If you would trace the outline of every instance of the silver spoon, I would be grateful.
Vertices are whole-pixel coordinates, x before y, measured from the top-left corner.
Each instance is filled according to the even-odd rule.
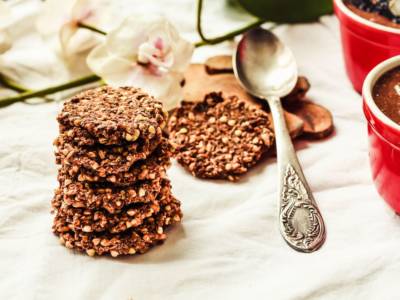
[[[303,252],[311,252],[317,250],[324,242],[326,233],[323,219],[302,171],[287,129],[280,98],[290,93],[297,81],[297,66],[292,53],[272,32],[259,28],[251,30],[244,34],[237,47],[233,60],[234,72],[241,85],[251,94],[268,102],[272,114],[276,139],[279,175],[279,223],[281,234],[288,244],[296,250]]]

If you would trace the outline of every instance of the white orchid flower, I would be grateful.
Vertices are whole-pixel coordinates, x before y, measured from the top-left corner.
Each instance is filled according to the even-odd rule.
[[[108,84],[115,86],[132,86],[139,87],[161,100],[166,109],[172,109],[182,98],[182,87],[183,73],[188,66],[193,52],[193,45],[180,37],[174,26],[162,17],[138,16],[130,16],[122,22],[120,26],[110,32],[104,41],[89,54],[87,61],[89,67]]]
[[[68,64],[77,66],[81,64],[79,57],[81,57],[81,61],[85,63],[87,54],[97,45],[100,43],[103,37],[99,34],[78,26],[80,23],[96,27],[102,29],[107,27],[107,23],[110,19],[111,15],[109,7],[111,1],[107,0],[46,0],[43,4],[42,11],[36,22],[36,26],[40,34],[52,43],[55,47],[57,52],[65,59]]]
[[[11,15],[11,11],[7,4],[1,1],[0,2],[0,54],[4,53],[5,52],[11,48],[11,39],[9,34],[7,28],[10,24],[12,20]]]

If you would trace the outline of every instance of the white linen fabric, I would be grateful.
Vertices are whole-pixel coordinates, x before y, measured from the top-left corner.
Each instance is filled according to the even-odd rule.
[[[329,139],[318,142],[297,141],[298,155],[326,222],[327,240],[321,250],[311,254],[297,253],[286,245],[279,233],[277,224],[276,161],[273,157],[262,162],[237,183],[195,179],[175,162],[169,171],[174,193],[182,202],[184,217],[182,225],[173,228],[166,243],[141,256],[114,259],[105,257],[92,258],[63,248],[51,231],[50,201],[57,183],[52,143],[57,134],[56,115],[60,108],[60,103],[33,105],[18,103],[0,110],[0,299],[269,299],[398,299],[398,280],[400,272],[400,220],[386,205],[374,189],[369,170],[366,126],[361,107],[361,97],[353,90],[344,70],[337,22],[334,16],[326,16],[319,23],[277,27],[275,31],[292,49],[298,62],[300,73],[308,77],[312,85],[308,98],[330,109],[333,114],[336,127],[335,134]],[[64,81],[67,76],[56,56],[50,51],[33,30],[33,23],[42,2],[38,0],[11,1],[16,20],[11,30],[16,41],[12,50],[2,57],[5,72],[30,87],[39,87]],[[161,13],[171,20],[186,37],[193,41],[197,40],[194,23],[195,9],[193,1],[175,0],[151,1],[117,1],[122,13]],[[223,1],[206,1],[205,18],[204,22],[208,35],[214,35],[244,24],[249,19],[224,8]],[[233,43],[226,43],[217,46],[200,48],[195,51],[193,61],[202,61],[210,55],[232,52]],[[17,65],[17,70],[10,68]]]

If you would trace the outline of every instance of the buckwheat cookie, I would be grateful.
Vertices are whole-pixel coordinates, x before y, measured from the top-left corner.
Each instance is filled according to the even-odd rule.
[[[157,178],[153,180],[141,181],[133,185],[125,187],[118,187],[108,184],[102,184],[82,182],[75,181],[60,171],[58,178],[60,185],[59,189],[61,189],[63,193],[63,202],[72,207],[79,208],[97,209],[102,208],[112,214],[120,212],[124,208],[131,204],[138,203],[147,203],[155,200],[164,185],[169,184],[169,180],[166,178]]]
[[[274,137],[267,113],[259,108],[247,104],[236,97],[224,98],[221,93],[211,93],[201,102],[182,102],[182,105],[173,112],[169,120],[168,126],[171,144],[175,147],[175,154],[178,162],[196,176],[202,178],[208,178],[237,180],[239,175],[248,171],[273,144]]]
[[[66,141],[62,133],[55,141],[54,144],[56,147],[55,155],[57,164],[65,163],[89,170],[94,174],[104,177],[100,174],[108,174],[106,173],[112,174],[124,172],[128,172],[132,165],[137,161],[146,159],[157,147],[161,143],[168,143],[168,140],[164,138],[156,141],[151,140],[141,144],[130,144],[115,146],[77,146]]]
[[[172,146],[167,142],[160,144],[153,153],[144,160],[136,161],[126,172],[120,172],[120,169],[113,166],[109,166],[100,168],[87,168],[81,164],[72,164],[68,161],[67,157],[63,157],[63,154],[60,154],[59,162],[62,166],[60,171],[66,174],[74,180],[81,182],[95,182],[100,183],[108,182],[113,184],[116,186],[126,186],[134,184],[138,181],[147,180],[153,180],[159,177],[165,177],[167,167],[170,165],[170,158],[172,154]]]
[[[167,114],[162,110],[162,104],[141,90],[133,87],[125,87],[115,88],[108,86],[98,88],[89,90],[82,92],[65,102],[62,110],[57,119],[60,125],[60,132],[66,134],[70,141],[74,141],[83,144],[94,144],[98,143],[108,145],[113,145],[152,139],[156,137],[161,137],[162,133],[162,128],[165,126]]]
[[[169,205],[172,200],[171,195],[171,188],[169,184],[165,184],[161,191],[153,201],[144,203],[135,203],[124,208],[124,210],[116,214],[111,214],[104,210],[100,209],[93,210],[85,208],[77,208],[67,205],[63,200],[63,191],[60,189],[57,190],[53,199],[52,204],[53,209],[57,217],[64,219],[69,224],[68,231],[70,227],[75,231],[82,231],[87,233],[92,232],[98,232],[107,231],[113,233],[120,233],[132,227],[136,227],[142,224],[144,220],[160,212],[160,208]],[[61,232],[67,229],[64,227],[55,227],[55,230]]]
[[[160,212],[146,219],[140,226],[130,228],[120,233],[98,232],[86,232],[73,229],[73,226],[66,221],[66,219],[60,216],[55,217],[53,228],[54,233],[59,236],[60,242],[68,248],[84,252],[90,256],[110,254],[113,258],[122,255],[132,255],[137,253],[141,254],[147,251],[152,247],[164,241],[167,237],[165,231],[169,226],[180,222],[182,217],[180,206],[180,202],[172,196],[169,204],[161,208]]]

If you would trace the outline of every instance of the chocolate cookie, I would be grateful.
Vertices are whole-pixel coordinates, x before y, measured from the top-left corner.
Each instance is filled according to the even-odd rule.
[[[138,203],[125,207],[124,210],[116,214],[111,214],[106,211],[101,209],[93,210],[85,208],[77,208],[67,205],[63,200],[63,192],[60,188],[56,191],[52,202],[52,206],[55,212],[57,217],[64,219],[68,226],[59,227],[55,227],[55,230],[59,232],[63,232],[71,230],[78,231],[82,231],[87,233],[107,231],[113,233],[120,233],[132,227],[136,227],[142,224],[145,219],[159,213],[161,207],[169,205],[172,200],[171,195],[171,188],[169,183],[165,183],[161,191],[153,201],[144,203]]]
[[[138,182],[134,185],[125,187],[118,187],[108,184],[100,184],[74,181],[66,175],[59,171],[58,179],[60,183],[60,188],[63,192],[63,202],[70,206],[77,208],[97,209],[102,208],[112,214],[120,212],[120,210],[131,204],[138,203],[147,203],[155,200],[158,194],[160,193],[162,186],[169,183],[168,179],[164,178],[159,178],[149,181],[144,181]]]
[[[54,233],[59,236],[61,243],[70,249],[75,249],[79,251],[86,252],[89,256],[109,254],[113,257],[121,255],[132,255],[138,253],[142,254],[148,250],[153,246],[164,241],[167,237],[165,230],[171,225],[180,222],[182,215],[180,209],[180,202],[171,196],[171,200],[169,205],[162,207],[159,213],[145,220],[142,225],[130,228],[121,233],[97,232],[87,232],[76,230],[72,230],[70,225],[65,218],[58,216],[55,217],[53,228]],[[65,227],[65,231],[58,229]]]
[[[176,149],[176,159],[194,175],[201,178],[214,178],[236,180],[240,174],[244,173],[259,160],[262,155],[270,148],[274,140],[274,135],[270,128],[268,114],[259,108],[247,104],[236,97],[224,98],[221,93],[211,93],[201,102],[182,102],[182,105],[173,112],[169,120],[168,127],[170,134],[170,142]]]
[[[98,147],[99,145],[108,146],[120,146],[132,144],[138,144],[139,146],[150,142],[154,143],[158,143],[162,136],[164,132],[157,130],[153,137],[149,138],[148,136],[143,135],[135,136],[137,135],[130,136],[124,141],[120,141],[118,144],[106,143],[105,142],[101,143],[86,130],[82,128],[78,127],[67,127],[63,125],[59,124],[59,128],[60,134],[64,135],[64,140],[69,143],[79,146],[93,146]],[[162,124],[163,128],[166,125]]]
[[[82,92],[65,102],[62,110],[58,117],[61,133],[66,133],[70,140],[82,143],[82,139],[87,144],[100,144],[111,145],[122,144],[128,142],[134,142],[141,138],[146,140],[150,140],[162,134],[162,129],[165,125],[166,121],[166,114],[162,109],[162,104],[141,90],[130,87],[125,87],[115,88],[108,86],[98,88],[89,90]]]
[[[100,174],[112,174],[124,172],[128,172],[132,165],[136,162],[147,158],[156,148],[161,143],[168,143],[167,139],[163,138],[159,140],[150,140],[140,144],[135,143],[118,146],[77,146],[66,141],[62,133],[55,141],[56,150],[55,152],[57,164],[65,163],[89,170],[94,174],[104,177],[105,176]],[[106,173],[111,171],[112,169],[112,173]]]
[[[120,172],[120,169],[113,166],[104,167],[100,169],[87,168],[82,165],[75,165],[70,164],[66,157],[60,154],[61,172],[66,174],[74,180],[81,182],[92,182],[103,183],[108,182],[113,184],[116,186],[126,186],[135,184],[137,181],[148,180],[153,180],[159,177],[165,177],[166,169],[170,164],[170,159],[172,149],[169,143],[165,142],[160,144],[152,154],[145,160],[136,161],[127,172]]]

